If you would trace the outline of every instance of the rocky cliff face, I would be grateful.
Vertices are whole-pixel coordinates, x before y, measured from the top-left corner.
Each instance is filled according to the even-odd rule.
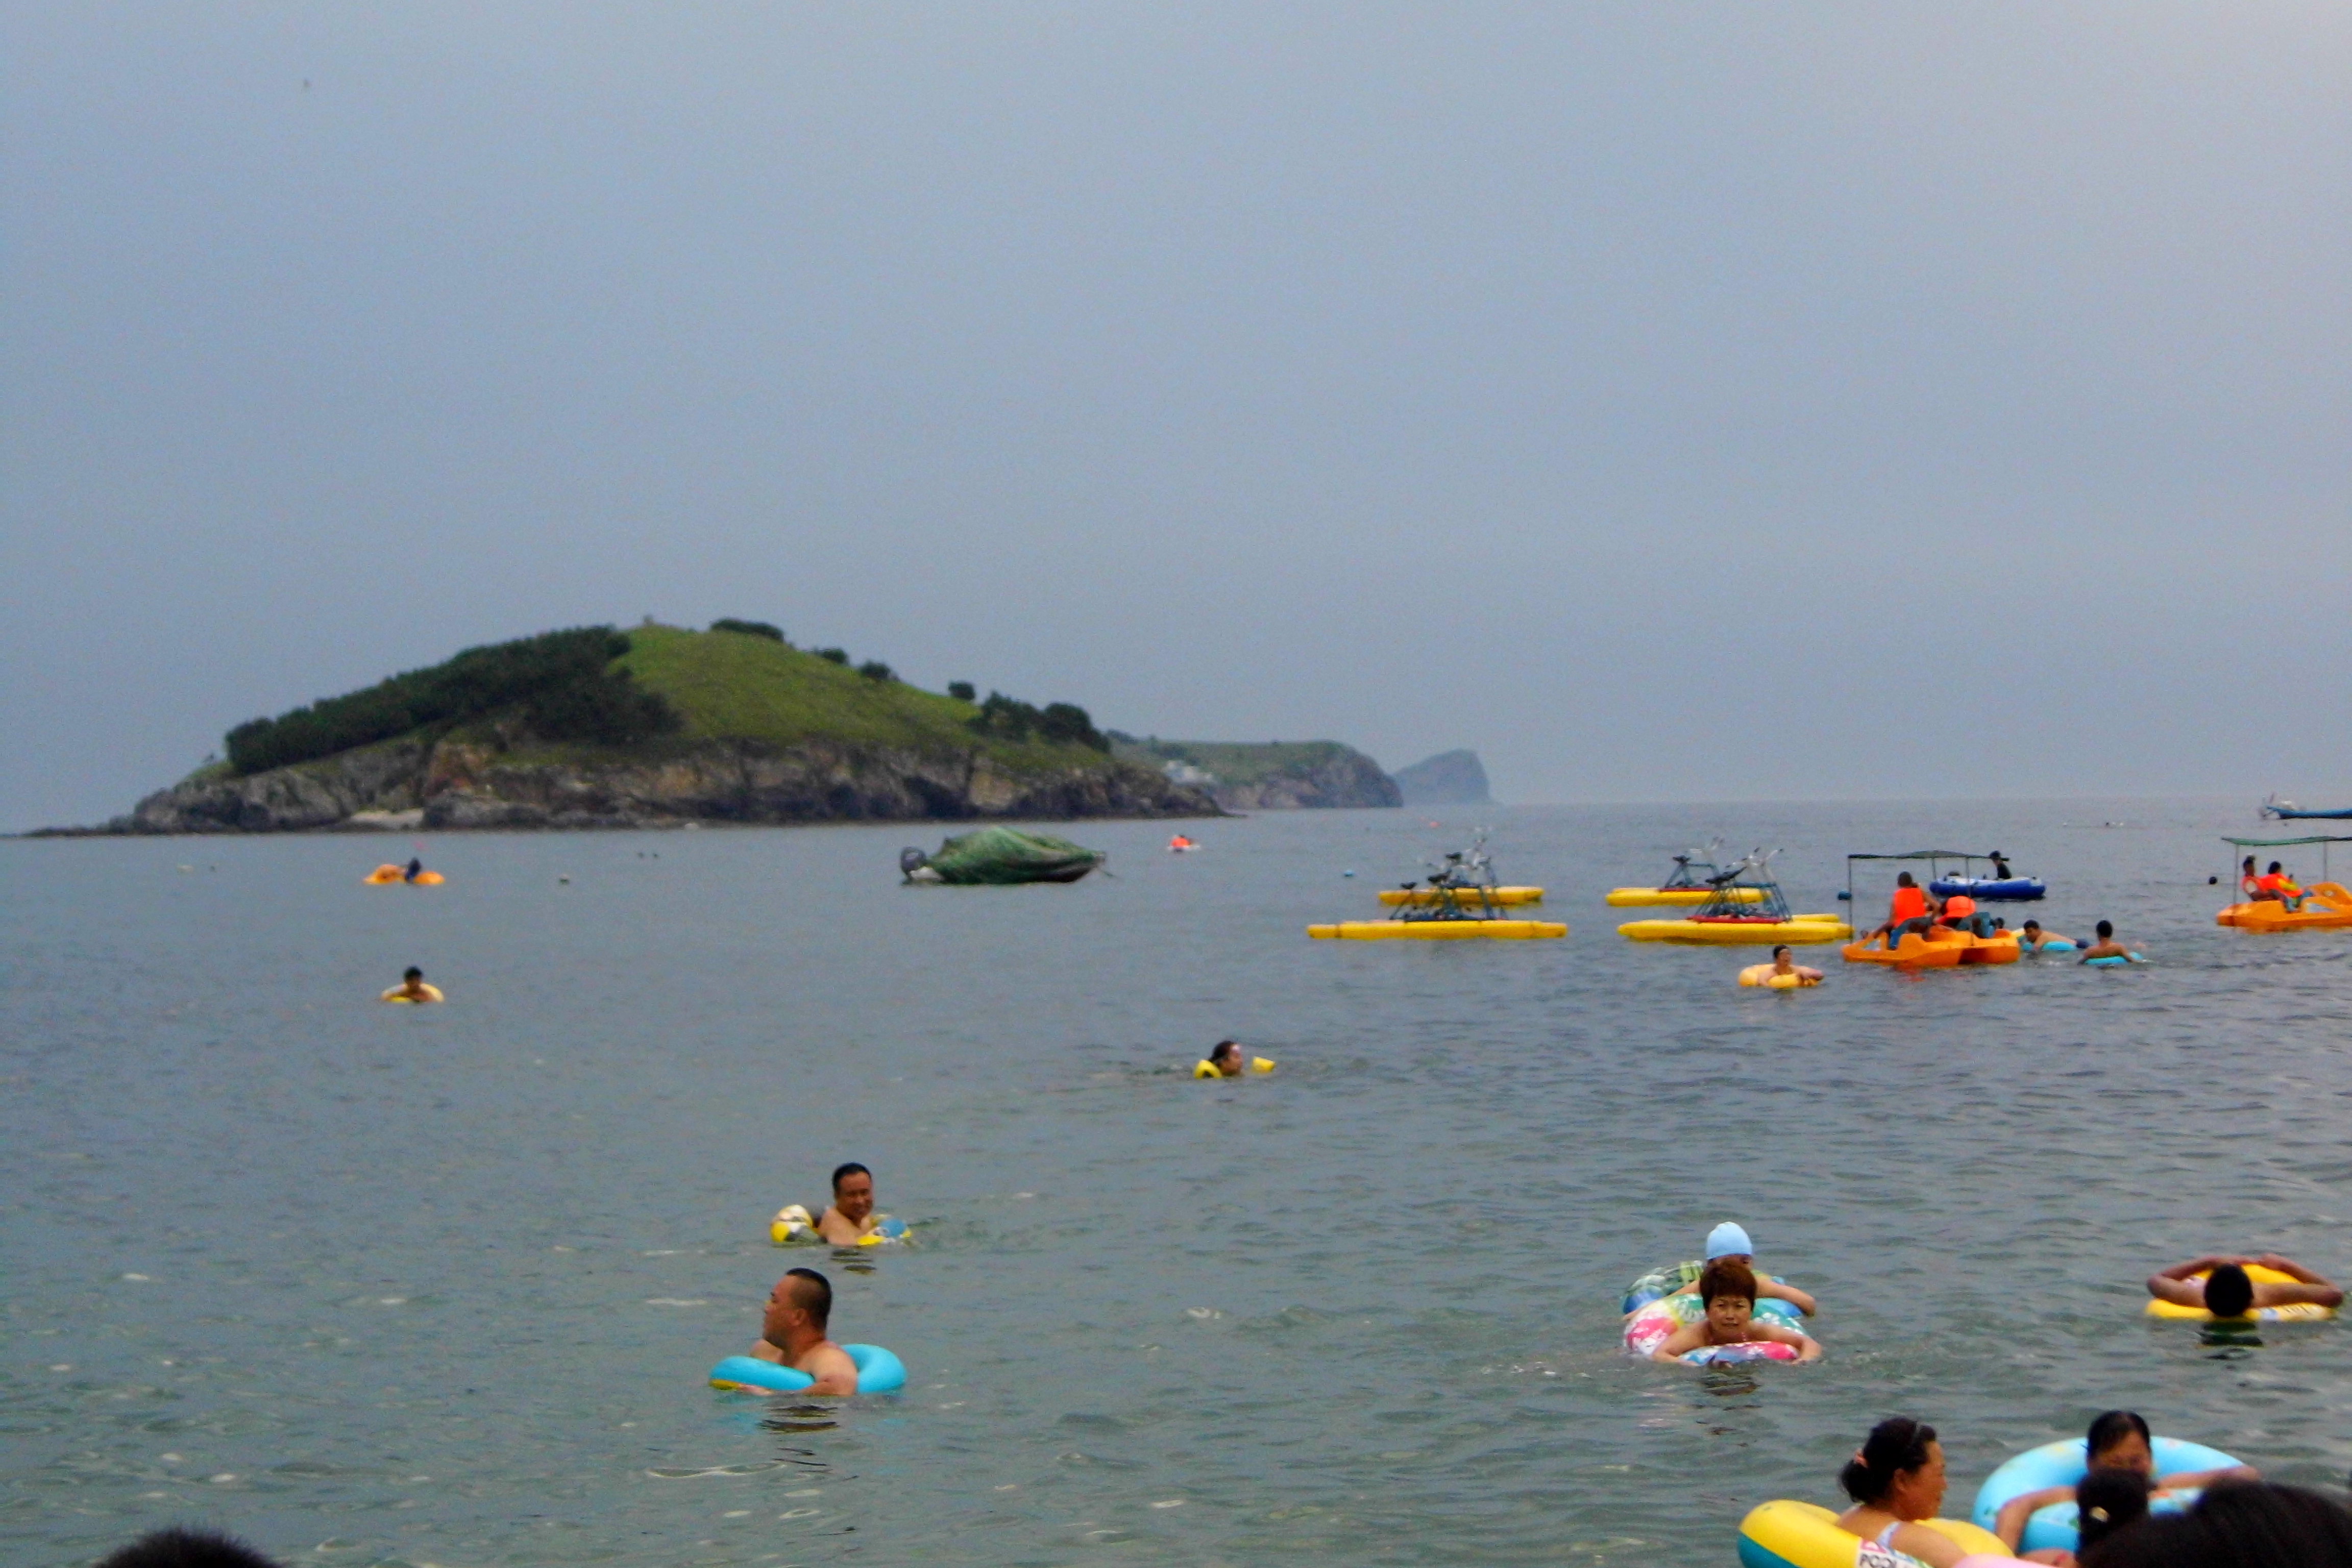
[[[1465,749],[1439,753],[1397,772],[1394,777],[1406,805],[1492,805],[1488,780],[1475,752]]]
[[[1248,783],[1217,782],[1208,788],[1218,805],[1235,812],[1277,809],[1397,806],[1402,803],[1397,784],[1369,757],[1353,752]]]
[[[442,829],[636,827],[697,821],[771,824],[861,820],[1217,816],[1219,807],[1204,791],[1174,784],[1156,768],[1108,758],[1050,771],[1014,773],[982,751],[928,752],[829,742],[778,748],[735,742],[706,742],[663,750],[659,755],[589,763],[531,761],[484,745],[398,741],[243,778],[196,779],[151,795],[100,831],[142,834],[257,832],[394,826]]]

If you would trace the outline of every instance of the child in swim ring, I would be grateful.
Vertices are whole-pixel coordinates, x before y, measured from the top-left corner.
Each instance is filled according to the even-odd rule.
[[[2014,1553],[2033,1513],[2054,1503],[2083,1500],[2083,1494],[2093,1490],[2092,1479],[2122,1472],[2139,1479],[2140,1512],[2146,1512],[2145,1499],[2152,1489],[2158,1494],[2203,1489],[2223,1479],[2259,1479],[2251,1467],[2232,1467],[2206,1471],[2177,1473],[2157,1481],[2150,1430],[2144,1418],[2133,1411],[2110,1410],[2095,1418],[2088,1428],[2086,1447],[2090,1473],[2082,1484],[2039,1489],[2020,1494],[2002,1506],[1995,1521],[1994,1531]],[[2072,1563],[2073,1555],[2047,1548],[2029,1554],[2028,1561]],[[2098,1491],[2114,1490],[2117,1483],[2104,1479]],[[2119,1525],[2110,1506],[2108,1529]]]
[[[1706,1313],[1700,1321],[1676,1328],[1652,1352],[1652,1360],[1673,1363],[1693,1350],[1770,1341],[1798,1347],[1800,1362],[1818,1361],[1823,1352],[1819,1343],[1800,1331],[1757,1321],[1752,1317],[1759,1282],[1747,1266],[1727,1258],[1708,1264],[1696,1285]]]
[[[1800,984],[1810,985],[1820,984],[1824,977],[1823,972],[1811,967],[1794,964],[1792,947],[1786,944],[1774,946],[1771,954],[1772,975],[1776,977],[1794,976]]]

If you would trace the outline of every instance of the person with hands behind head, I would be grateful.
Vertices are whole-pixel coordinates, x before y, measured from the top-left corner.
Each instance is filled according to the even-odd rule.
[[[2147,1292],[2156,1299],[2186,1307],[2205,1309],[2217,1319],[2239,1319],[2258,1309],[2308,1303],[2331,1308],[2342,1305],[2344,1291],[2310,1268],[2275,1253],[2258,1257],[2209,1256],[2171,1266],[2147,1279]],[[2253,1282],[2244,1271],[2251,1265],[2289,1276],[2289,1281]]]

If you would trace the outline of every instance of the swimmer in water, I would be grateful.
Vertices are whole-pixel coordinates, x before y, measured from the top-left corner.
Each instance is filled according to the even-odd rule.
[[[1893,1417],[1879,1423],[1841,1472],[1840,1483],[1856,1504],[1835,1521],[1839,1529],[1932,1568],[1955,1568],[1969,1554],[1967,1549],[1921,1522],[1937,1516],[1947,1488],[1945,1458],[1934,1427],[1907,1417]]]
[[[423,872],[425,868],[420,858],[412,858],[404,871],[403,881],[414,884]]]
[[[811,1375],[814,1382],[794,1394],[813,1395],[845,1395],[856,1393],[858,1371],[847,1353],[827,1336],[833,1292],[826,1277],[810,1268],[793,1268],[779,1280],[765,1305],[761,1339],[749,1352],[751,1358],[789,1366]]]
[[[2121,1471],[2139,1478],[2142,1513],[2150,1489],[2160,1493],[2200,1489],[2226,1479],[2260,1479],[2252,1467],[2229,1467],[2203,1471],[2175,1473],[2158,1481],[2150,1432],[2145,1418],[2132,1411],[2110,1410],[2095,1418],[2088,1428],[2086,1450],[2090,1471]],[[2063,1502],[2078,1501],[2078,1491],[2092,1490],[2088,1477],[2083,1484],[2051,1487],[2021,1493],[2000,1508],[1993,1530],[2013,1554],[2017,1552],[2031,1517],[2041,1509]],[[2071,1564],[2074,1554],[2044,1549],[2028,1555],[2028,1561]]]
[[[2344,1301],[2344,1291],[2313,1270],[2277,1254],[2256,1257],[2209,1256],[2169,1267],[2147,1279],[2147,1290],[2154,1298],[2185,1307],[2207,1309],[2217,1320],[2239,1319],[2258,1309],[2301,1304],[2337,1307]],[[2287,1275],[2292,1282],[2252,1282],[2244,1271],[2249,1264]],[[2191,1277],[2201,1273],[2208,1276],[2203,1281]]]
[[[2080,962],[2086,963],[2095,959],[2109,958],[2135,959],[2137,955],[2131,950],[2116,940],[2112,922],[2102,919],[2095,926],[2096,942],[2083,951]]]
[[[1804,1316],[1816,1315],[1817,1300],[1805,1291],[1768,1278],[1756,1266],[1752,1243],[1746,1230],[1735,1222],[1726,1221],[1714,1227],[1706,1240],[1706,1263],[1723,1261],[1737,1263],[1752,1274],[1757,1298],[1788,1300]],[[1668,1294],[1685,1295],[1698,1291],[1696,1279]]]
[[[1820,1344],[1803,1332],[1752,1318],[1759,1283],[1748,1267],[1727,1258],[1708,1263],[1696,1286],[1706,1310],[1701,1321],[1678,1327],[1653,1351],[1651,1360],[1673,1363],[1690,1351],[1770,1341],[1799,1347],[1799,1362],[1817,1361],[1823,1354]]]
[[[438,1003],[446,999],[439,990],[425,982],[422,969],[412,965],[404,973],[402,984],[383,993],[380,999],[386,1002]]]
[[[1786,944],[1774,946],[1771,955],[1773,976],[1795,976],[1802,984],[1818,984],[1824,977],[1823,971],[1794,963],[1792,948]]]
[[[1235,1040],[1226,1039],[1219,1042],[1210,1054],[1207,1059],[1221,1076],[1231,1078],[1243,1077],[1246,1074],[1247,1066],[1241,1045]]]
[[[856,1246],[860,1238],[877,1230],[879,1221],[875,1213],[874,1180],[869,1169],[862,1164],[852,1161],[837,1167],[832,1174],[833,1202],[819,1217],[815,1228],[823,1239],[835,1246]]]
[[[2056,933],[2046,931],[2036,920],[2029,919],[2023,922],[2019,934],[2020,946],[2026,952],[2039,953],[2048,944],[2063,942],[2073,946],[2071,940]]]

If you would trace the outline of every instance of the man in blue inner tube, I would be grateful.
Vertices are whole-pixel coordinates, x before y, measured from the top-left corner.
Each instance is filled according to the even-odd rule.
[[[2096,942],[2084,950],[2078,962],[2085,963],[2103,958],[2119,958],[2130,962],[2139,956],[2129,947],[2116,940],[2113,924],[2110,921],[2101,920],[2095,925]]]
[[[833,1289],[824,1276],[812,1269],[798,1267],[787,1272],[772,1290],[764,1309],[761,1340],[748,1352],[752,1358],[788,1366],[811,1375],[814,1382],[796,1393],[814,1395],[848,1395],[857,1393],[858,1370],[845,1351],[827,1336]]]

